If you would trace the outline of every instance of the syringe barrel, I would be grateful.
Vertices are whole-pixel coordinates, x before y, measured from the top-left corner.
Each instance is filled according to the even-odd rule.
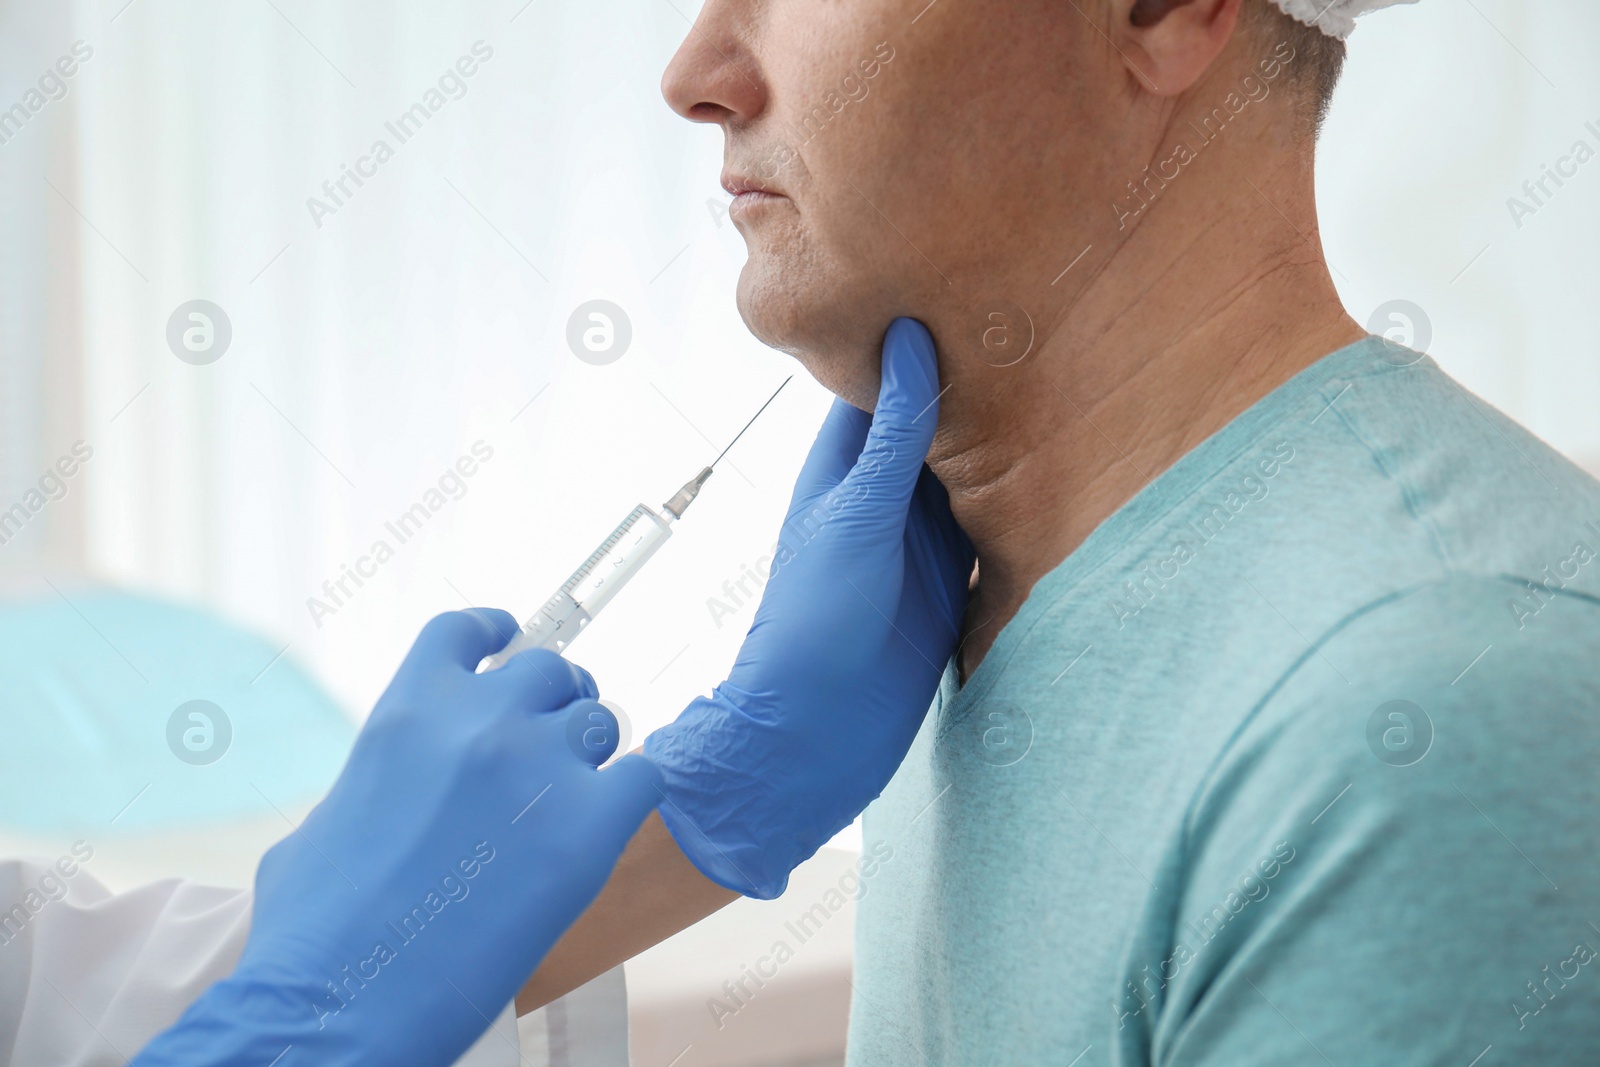
[[[594,617],[641,568],[671,535],[670,521],[641,503],[630,513],[562,587],[590,618]]]
[[[497,669],[517,652],[538,647],[561,653],[671,535],[670,521],[643,504],[636,507],[532,617],[527,618],[522,629],[502,651],[486,659],[485,669]]]
[[[516,650],[531,648],[542,648],[560,652],[593,617],[562,588],[552,596],[540,610],[526,620],[515,642]]]

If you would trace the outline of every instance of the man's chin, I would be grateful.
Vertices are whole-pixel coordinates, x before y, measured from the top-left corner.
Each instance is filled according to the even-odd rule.
[[[826,389],[862,410],[869,411],[875,406],[881,370],[879,346],[888,321],[869,328],[849,325],[860,316],[841,310],[844,301],[816,295],[817,286],[785,281],[782,272],[767,270],[753,255],[742,270],[737,291],[738,310],[749,331],[764,344],[794,357]]]
[[[741,317],[753,336],[769,347],[794,354],[804,345],[806,316],[803,309],[804,302],[799,293],[783,285],[783,272],[762,253],[752,253],[742,269],[736,288],[736,302]]]

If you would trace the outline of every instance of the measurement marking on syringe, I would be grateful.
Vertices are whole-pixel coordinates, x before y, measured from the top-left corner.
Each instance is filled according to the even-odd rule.
[[[569,593],[594,572],[600,561],[604,559],[616,545],[642,521],[647,508],[639,506],[604,540],[594,553],[577,569],[563,586],[562,591]],[[626,559],[618,559],[613,562],[613,567],[625,565]],[[644,539],[637,536],[631,548],[637,547]]]

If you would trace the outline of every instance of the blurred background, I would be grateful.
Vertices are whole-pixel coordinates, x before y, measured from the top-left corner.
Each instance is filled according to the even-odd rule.
[[[636,502],[657,504],[717,452],[796,365],[748,336],[732,301],[744,250],[719,187],[721,132],[678,120],[659,98],[659,77],[698,9],[694,0],[485,0],[451,3],[284,0],[0,0],[0,187],[0,668],[8,742],[0,752],[0,849],[55,856],[81,838],[97,850],[89,869],[114,887],[174,875],[247,885],[257,858],[329,785],[357,726],[425,618],[475,603],[528,615]],[[1600,273],[1600,7],[1586,0],[1429,0],[1364,19],[1319,151],[1322,236],[1353,317],[1433,355],[1464,383],[1591,470],[1600,465],[1600,375],[1594,309]],[[572,653],[600,679],[633,744],[725,674],[754,606],[729,588],[770,553],[791,483],[830,398],[801,372],[731,454],[653,568],[631,586]],[[718,1021],[708,1003],[846,871],[861,840],[848,830],[775,903],[742,902],[628,966],[637,1065],[837,1063],[847,1009],[851,915],[842,911],[745,1010]],[[1536,201],[1522,188],[1560,167]],[[594,327],[601,352],[568,343]]]

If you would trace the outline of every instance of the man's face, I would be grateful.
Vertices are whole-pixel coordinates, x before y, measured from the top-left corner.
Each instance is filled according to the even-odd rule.
[[[1050,282],[1112,217],[1111,200],[1135,153],[1117,149],[1130,101],[1115,54],[1074,3],[1053,0],[901,0],[708,0],[662,80],[666,100],[686,118],[719,123],[725,132],[725,185],[738,194],[729,213],[750,251],[737,288],[740,313],[753,333],[767,344],[793,354],[827,387],[863,409],[875,403],[882,333],[894,316],[911,315],[929,324],[945,360],[980,357],[987,308],[1007,303],[1040,318],[1063,292]],[[1082,0],[1082,9],[1104,21],[1105,5]]]

